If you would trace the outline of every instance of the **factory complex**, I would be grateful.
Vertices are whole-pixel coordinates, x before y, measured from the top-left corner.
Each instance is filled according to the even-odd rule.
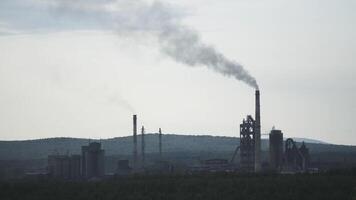
[[[191,165],[186,169],[186,173],[217,172],[259,173],[265,171],[271,171],[279,173],[290,173],[305,172],[309,170],[309,150],[304,142],[298,148],[298,144],[290,138],[284,140],[282,131],[278,130],[273,127],[269,134],[268,157],[268,163],[261,163],[261,125],[260,102],[260,91],[256,89],[255,96],[255,116],[247,115],[240,125],[240,141],[235,150],[232,154],[231,160],[219,158],[210,159],[201,161],[199,165]],[[86,180],[101,179],[108,176],[105,172],[105,152],[100,142],[90,142],[89,140],[88,145],[81,147],[81,155],[48,155],[48,176],[55,178],[73,180],[85,179]],[[157,154],[159,158],[149,164],[146,159],[145,132],[145,127],[141,126],[141,143],[139,152],[137,115],[133,115],[133,135],[132,140],[133,146],[131,159],[123,160],[117,160],[117,168],[116,173],[110,175],[124,176],[132,174],[172,173],[175,173],[175,165],[166,160],[162,156],[163,151],[162,144],[162,138],[164,135],[161,128],[158,129],[157,139],[158,141]],[[237,154],[240,161],[236,161]]]

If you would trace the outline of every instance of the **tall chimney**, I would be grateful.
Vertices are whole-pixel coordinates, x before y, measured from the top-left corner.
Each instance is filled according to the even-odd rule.
[[[133,168],[136,169],[137,165],[137,115],[133,115]]]
[[[142,126],[141,131],[141,152],[142,158],[141,156],[142,162],[142,166],[144,169],[145,163],[145,140],[144,136],[145,134],[145,130],[144,126]]]
[[[162,157],[162,132],[160,127],[159,129],[159,152],[160,160]]]
[[[256,90],[255,95],[255,172],[260,172],[261,170],[261,133],[260,114],[260,94],[259,90]]]

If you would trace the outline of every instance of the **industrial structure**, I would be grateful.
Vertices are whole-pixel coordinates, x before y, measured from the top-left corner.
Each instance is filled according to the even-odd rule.
[[[137,168],[138,155],[137,154],[137,115],[133,115],[133,169],[136,170]]]
[[[249,115],[243,121],[240,125],[240,166],[242,171],[253,172],[251,171],[259,172],[261,169],[261,136],[260,113],[260,94],[259,90],[256,90],[255,97],[255,119]]]
[[[100,178],[104,177],[105,173],[105,152],[101,147],[101,143],[97,142],[93,142],[86,146],[82,146],[82,169],[81,173],[83,178],[87,179]]]
[[[245,120],[244,118],[242,124],[240,124],[240,170],[250,172],[254,171],[255,150],[255,121],[249,114]]]
[[[81,176],[80,172],[81,170],[80,165],[81,167],[80,158],[81,160],[80,155],[70,155],[72,156],[66,155],[49,155],[48,158],[48,172],[51,177],[55,178],[71,180],[78,180]]]
[[[159,155],[160,161],[162,158],[162,131],[160,127],[159,129]]]
[[[220,171],[229,172],[238,170],[242,172],[261,172],[261,128],[260,105],[260,90],[255,90],[255,116],[247,115],[240,125],[240,145],[236,147],[230,162],[225,159],[217,158],[206,160],[199,165],[191,167],[192,171],[205,171],[209,172]],[[100,178],[104,177],[105,167],[105,152],[101,147],[101,143],[95,142],[90,143],[86,146],[82,146],[82,155],[64,156],[48,156],[48,166],[50,174],[54,177],[60,177],[66,179],[76,179],[80,177],[86,179]],[[263,168],[268,169],[280,172],[290,171],[294,172],[307,170],[309,162],[309,150],[304,143],[298,148],[296,143],[289,137],[285,142],[285,148],[283,152],[283,134],[281,130],[278,130],[273,127],[269,134],[269,165],[265,164]],[[119,160],[117,166],[116,175],[125,175],[133,173],[152,173],[172,172],[174,167],[168,162],[163,160],[162,155],[162,129],[158,128],[158,160],[149,162],[146,159],[145,126],[141,127],[141,149],[139,153],[137,145],[138,141],[137,134],[137,115],[133,115],[133,136],[132,142],[133,146],[132,157],[130,160]],[[240,150],[240,165],[234,164],[234,160],[237,155]],[[138,158],[140,152],[140,161]]]
[[[261,132],[260,113],[260,91],[258,90],[256,90],[255,95],[255,130],[254,128],[255,134],[255,157],[254,162],[255,172],[260,172],[261,170]]]
[[[101,143],[97,142],[92,142],[86,146],[82,146],[81,151],[82,149],[82,155],[48,155],[48,173],[51,177],[56,178],[68,180],[88,179],[99,178],[103,178],[105,174],[105,151],[101,147]]]
[[[284,171],[304,171],[308,169],[309,161],[309,150],[306,146],[304,142],[302,143],[301,147],[298,148],[296,143],[292,138],[288,138],[285,142],[284,166]]]
[[[282,170],[283,162],[283,134],[281,130],[277,130],[273,127],[269,135],[269,164],[271,169],[276,171],[280,171]]]
[[[199,165],[194,165],[190,167],[190,172],[194,173],[197,172],[231,172],[235,170],[236,166],[233,166],[232,163],[229,163],[228,160],[224,159],[220,159],[216,158],[218,159],[210,159],[201,161]]]
[[[143,169],[145,166],[145,137],[144,139],[145,135],[145,130],[144,126],[142,126],[141,131],[141,164]]]

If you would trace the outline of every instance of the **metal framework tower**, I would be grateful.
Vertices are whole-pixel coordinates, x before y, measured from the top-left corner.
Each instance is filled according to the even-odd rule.
[[[285,151],[284,166],[285,170],[294,171],[302,171],[307,170],[309,159],[309,150],[306,146],[304,142],[302,144],[300,148],[298,148],[296,143],[293,139],[289,138],[285,141]]]
[[[255,159],[255,121],[249,114],[245,120],[244,118],[242,124],[240,124],[240,166],[242,171],[246,171],[250,172],[254,171]]]

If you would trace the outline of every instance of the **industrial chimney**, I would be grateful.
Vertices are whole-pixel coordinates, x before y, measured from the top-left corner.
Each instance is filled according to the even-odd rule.
[[[144,136],[145,134],[145,130],[144,126],[142,126],[141,131],[141,152],[142,158],[141,156],[142,162],[141,160],[142,164],[141,162],[142,165],[142,168],[144,168],[145,164],[145,140]]]
[[[133,115],[133,168],[136,169],[137,165],[137,115]]]
[[[259,90],[256,90],[255,95],[255,135],[255,172],[260,172],[261,170],[261,133],[260,114],[260,94]]]
[[[160,127],[159,129],[159,154],[161,160],[162,158],[162,132]]]

